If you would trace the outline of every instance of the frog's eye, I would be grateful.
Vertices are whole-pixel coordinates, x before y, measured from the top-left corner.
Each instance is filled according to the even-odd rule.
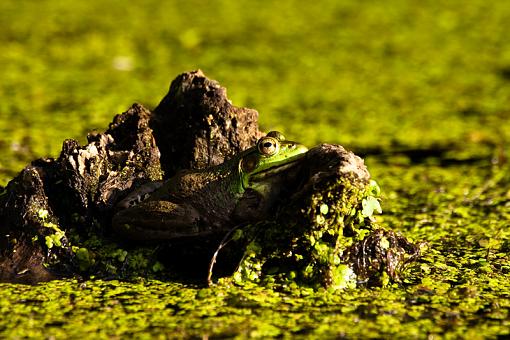
[[[259,157],[255,154],[251,154],[244,157],[241,161],[241,168],[243,172],[248,173],[253,171],[258,165]]]
[[[278,131],[271,131],[266,135],[269,137],[273,137],[280,141],[284,141],[285,140],[285,136],[281,133]]]
[[[260,139],[257,144],[258,151],[263,155],[267,156],[271,156],[275,154],[279,151],[280,144],[278,140],[278,139],[275,138],[270,136],[267,136]]]

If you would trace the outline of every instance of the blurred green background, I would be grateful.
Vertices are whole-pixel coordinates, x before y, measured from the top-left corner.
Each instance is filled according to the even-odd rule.
[[[472,338],[508,336],[510,327],[510,167],[507,161],[510,136],[510,1],[403,1],[318,0],[305,4],[299,1],[153,1],[94,0],[69,2],[50,0],[1,0],[0,13],[0,186],[4,184],[31,160],[44,156],[57,157],[64,138],[75,138],[84,143],[88,130],[104,131],[114,115],[126,110],[134,101],[153,109],[166,93],[171,80],[180,73],[199,68],[226,87],[233,104],[258,109],[263,130],[279,129],[292,139],[312,146],[320,142],[339,143],[358,153],[379,153],[366,158],[368,168],[383,190],[381,225],[401,232],[408,238],[426,243],[422,258],[401,283],[378,289],[354,289],[331,294],[294,287],[281,292],[258,287],[221,286],[202,290],[173,283],[132,283],[59,281],[35,287],[1,284],[0,317],[0,337],[79,337],[87,330],[101,338],[132,336],[208,337],[215,336],[351,338]],[[439,157],[413,159],[393,151],[418,149]],[[448,148],[447,159],[435,151]]]
[[[199,68],[226,87],[235,105],[252,107],[259,111],[262,129],[282,129],[290,137],[310,145],[325,141],[343,144],[352,149],[381,146],[491,141],[498,144],[509,139],[510,128],[506,121],[510,111],[510,2],[450,1],[445,4],[435,1],[336,1],[320,0],[304,5],[297,1],[139,1],[131,3],[116,0],[67,2],[61,1],[5,1],[0,2],[0,80],[0,180],[3,184],[33,158],[43,156],[57,156],[64,138],[76,138],[84,143],[86,133],[92,129],[104,130],[114,114],[124,111],[135,101],[153,108],[166,93],[169,83],[177,74]]]

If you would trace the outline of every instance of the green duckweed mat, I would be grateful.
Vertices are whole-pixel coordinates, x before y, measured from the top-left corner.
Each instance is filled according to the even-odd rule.
[[[88,130],[104,130],[114,114],[122,112],[136,101],[153,108],[166,93],[168,84],[178,73],[199,68],[228,88],[230,99],[237,105],[258,109],[263,130],[281,130],[290,138],[312,146],[320,142],[338,143],[365,156],[367,166],[382,189],[382,224],[424,244],[422,259],[407,272],[404,282],[383,288],[360,288],[333,292],[294,286],[233,286],[224,281],[210,289],[178,283],[139,279],[135,282],[65,280],[32,286],[0,284],[0,338],[36,338],[197,337],[223,337],[472,338],[493,338],[510,334],[510,181],[508,160],[510,100],[510,3],[503,1],[450,1],[444,4],[434,1],[316,1],[305,6],[295,1],[139,1],[133,4],[115,0],[76,2],[7,0],[0,2],[0,80],[0,184],[5,185],[28,161],[41,156],[57,156],[64,138],[76,138],[84,142]]]

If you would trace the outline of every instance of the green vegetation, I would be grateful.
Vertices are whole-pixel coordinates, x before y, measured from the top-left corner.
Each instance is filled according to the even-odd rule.
[[[345,176],[339,179],[320,182],[312,192],[306,192],[310,197],[303,197],[297,206],[291,206],[281,211],[277,222],[263,222],[245,227],[239,231],[248,242],[241,262],[234,276],[234,281],[241,286],[246,280],[269,284],[276,283],[295,286],[299,283],[316,288],[326,287],[334,289],[355,288],[357,280],[362,281],[364,277],[356,276],[353,270],[341,257],[353,243],[364,241],[366,236],[379,227],[372,222],[373,207],[380,208],[378,199],[370,194],[380,192],[377,182],[371,181],[370,185],[359,178]],[[379,282],[384,273],[378,273],[372,279]],[[390,247],[386,239],[386,248]],[[373,256],[366,256],[371,260]]]
[[[86,133],[93,129],[104,130],[114,114],[122,112],[137,100],[152,109],[166,92],[168,84],[178,73],[198,68],[227,88],[234,104],[256,108],[264,130],[281,130],[290,138],[311,146],[321,142],[339,143],[357,152],[381,150],[386,154],[369,156],[365,161],[381,188],[383,214],[378,222],[426,245],[423,258],[404,278],[404,282],[384,288],[349,289],[333,292],[290,286],[275,289],[247,284],[241,287],[222,283],[209,289],[168,282],[58,281],[33,286],[0,284],[0,337],[76,337],[82,333],[104,338],[130,335],[213,336],[293,336],[300,335],[364,337],[426,337],[430,335],[475,338],[509,334],[510,282],[510,181],[507,149],[510,137],[510,3],[502,1],[411,1],[316,1],[304,8],[295,1],[141,1],[134,5],[115,0],[78,2],[5,0],[0,3],[1,36],[0,81],[0,182],[2,186],[29,161],[40,156],[56,156],[64,138],[77,138],[84,143]],[[412,153],[392,154],[391,149],[422,149],[439,157],[417,157]],[[78,249],[85,268],[88,264],[88,252]]]

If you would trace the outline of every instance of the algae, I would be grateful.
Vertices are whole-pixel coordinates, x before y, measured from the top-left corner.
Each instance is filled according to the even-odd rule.
[[[351,176],[338,177],[333,180],[321,182],[312,191],[302,195],[299,200],[299,207],[286,208],[278,214],[276,222],[263,222],[243,229],[243,235],[248,241],[242,260],[234,276],[235,283],[242,285],[245,280],[285,284],[300,283],[317,288],[321,287],[340,289],[348,287],[355,288],[357,284],[357,277],[348,258],[343,258],[344,254],[354,243],[361,241],[376,228],[371,219],[373,211],[367,211],[367,201],[379,201],[372,195],[381,192],[376,182],[372,180],[368,186],[364,179]],[[362,261],[368,261],[368,256],[362,256]]]
[[[367,150],[366,164],[382,189],[380,224],[427,244],[421,259],[401,283],[381,288],[362,288],[331,292],[296,286],[273,288],[246,284],[242,287],[220,283],[212,289],[158,281],[55,281],[34,286],[0,284],[0,337],[99,337],[251,337],[448,338],[493,338],[509,336],[510,262],[508,154],[510,91],[508,72],[510,61],[510,5],[506,2],[469,1],[419,2],[394,0],[385,2],[317,1],[305,8],[291,1],[183,2],[146,0],[128,5],[117,1],[88,1],[83,3],[2,1],[0,5],[2,53],[0,75],[0,181],[3,185],[33,158],[57,155],[63,138],[79,138],[92,128],[106,126],[112,113],[124,111],[126,103],[140,101],[153,108],[164,93],[169,79],[179,72],[200,67],[229,88],[229,97],[238,105],[258,108],[264,130],[278,130],[310,146],[325,141],[342,144],[360,154]]]

